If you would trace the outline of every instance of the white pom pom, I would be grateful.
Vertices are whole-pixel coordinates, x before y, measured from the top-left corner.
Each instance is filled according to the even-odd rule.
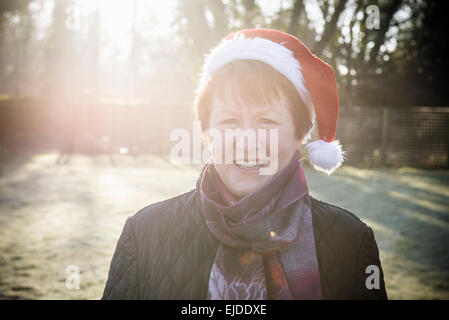
[[[329,175],[342,164],[344,157],[344,152],[338,140],[329,143],[322,140],[318,140],[310,143],[306,145],[309,161],[316,170],[325,172]]]

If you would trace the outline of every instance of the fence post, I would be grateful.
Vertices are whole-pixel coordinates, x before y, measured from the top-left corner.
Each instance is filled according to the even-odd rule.
[[[446,164],[448,168],[449,166],[449,135],[446,135]],[[449,129],[449,113],[447,113],[445,114],[446,122],[446,130]]]
[[[389,124],[389,107],[383,107],[382,122],[381,135],[381,151],[380,149],[381,155],[380,162],[383,167],[385,165],[386,155],[386,151],[388,146]]]

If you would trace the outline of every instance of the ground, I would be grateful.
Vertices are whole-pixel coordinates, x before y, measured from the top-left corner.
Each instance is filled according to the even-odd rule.
[[[194,187],[200,168],[196,166],[177,166],[163,158],[148,156],[134,158],[122,155],[115,157],[116,167],[112,166],[107,156],[74,155],[67,164],[56,164],[58,152],[12,155],[4,151],[0,155],[0,299],[99,299],[103,292],[111,258],[126,218],[148,204],[180,194]],[[449,171],[405,168],[363,169],[345,165],[330,176],[316,172],[305,166],[310,192],[316,198],[342,207],[356,214],[373,229],[379,248],[389,299],[449,299],[449,175]],[[77,266],[80,271],[79,289],[67,289],[68,266]]]

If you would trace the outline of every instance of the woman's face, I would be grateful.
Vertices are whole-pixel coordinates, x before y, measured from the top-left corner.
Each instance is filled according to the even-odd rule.
[[[231,106],[223,106],[216,97],[212,103],[209,122],[209,132],[220,133],[221,138],[217,140],[216,135],[206,135],[213,147],[214,153],[214,163],[218,173],[229,190],[239,199],[259,189],[271,180],[273,176],[286,166],[301,145],[301,139],[296,138],[295,124],[287,103],[282,99],[274,105],[254,106],[239,105]],[[231,132],[238,133],[239,129],[244,132],[253,132],[256,137],[255,141],[243,135],[235,137],[228,134]],[[277,131],[277,138],[272,134]],[[227,157],[232,156],[232,162]],[[266,170],[261,175],[261,169]],[[261,131],[257,129],[266,129]]]

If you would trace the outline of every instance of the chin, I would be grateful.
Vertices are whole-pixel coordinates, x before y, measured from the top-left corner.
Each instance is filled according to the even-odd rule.
[[[271,180],[272,176],[267,176],[256,174],[258,175],[248,174],[248,175],[240,173],[235,173],[230,176],[231,180],[228,180],[228,185],[230,190],[236,197],[241,198],[250,194],[258,190]]]

